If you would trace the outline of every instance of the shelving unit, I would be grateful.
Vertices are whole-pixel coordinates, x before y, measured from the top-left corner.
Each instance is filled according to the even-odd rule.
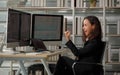
[[[4,5],[6,1],[6,5],[0,7],[0,15],[6,15],[3,13],[6,12],[8,7],[11,8],[28,12],[32,13],[47,14],[60,14],[64,15],[64,27],[63,32],[67,29],[68,29],[72,32],[72,36],[71,36],[74,43],[79,47],[82,45],[78,43],[80,42],[78,38],[82,36],[81,29],[82,31],[82,27],[81,26],[83,18],[88,15],[94,15],[98,17],[99,17],[100,20],[102,25],[103,35],[103,40],[108,42],[108,44],[112,46],[111,49],[119,49],[118,51],[120,51],[120,4],[120,0],[97,0],[97,4],[96,7],[90,7],[89,1],[87,0],[20,0],[17,2],[15,2],[19,0],[2,0],[0,2],[4,1]],[[107,60],[106,59],[106,64],[120,64],[120,62],[110,62]],[[6,21],[2,20],[1,22],[0,20],[0,25],[6,25]],[[62,44],[64,45],[65,41],[63,38],[63,42]],[[107,52],[108,51],[110,48],[107,48]],[[12,3],[8,3],[7,3],[7,1],[10,2]],[[11,5],[9,4],[13,3],[13,5]],[[113,45],[117,45],[116,47]],[[114,27],[109,27],[112,26]],[[111,58],[106,58],[109,59]],[[7,16],[3,16],[5,17]],[[108,53],[106,54],[108,55]],[[110,56],[106,56],[108,57]],[[1,19],[1,16],[0,17]],[[112,30],[114,31],[111,31]]]

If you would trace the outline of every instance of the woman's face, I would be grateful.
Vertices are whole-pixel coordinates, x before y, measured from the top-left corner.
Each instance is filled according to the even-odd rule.
[[[91,24],[88,19],[85,19],[83,22],[83,28],[82,26],[83,30],[83,31],[86,37],[89,37],[94,28],[94,25],[91,25]]]

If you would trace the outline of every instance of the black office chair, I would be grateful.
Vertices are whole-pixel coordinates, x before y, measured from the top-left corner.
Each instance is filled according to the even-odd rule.
[[[104,75],[104,68],[103,64],[98,63],[89,63],[85,62],[87,63],[78,62],[74,62],[72,66],[73,71],[74,75]],[[106,45],[106,42],[103,42],[103,55],[101,57],[101,63],[103,62],[103,58],[104,54],[106,47],[105,49]],[[86,68],[83,67],[88,67]]]
[[[34,64],[28,67],[28,75],[36,75],[36,71],[42,72],[41,73],[41,75],[44,75],[44,66],[41,64]]]

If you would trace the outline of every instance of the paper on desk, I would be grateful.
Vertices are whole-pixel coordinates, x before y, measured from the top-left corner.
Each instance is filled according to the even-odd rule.
[[[13,51],[9,51],[5,50],[7,51],[0,52],[0,54],[18,54],[20,52]]]
[[[27,55],[34,55],[41,54],[43,53],[37,52],[32,52],[30,53],[24,53]]]
[[[42,54],[46,54],[47,52],[47,54],[52,52],[48,51],[43,51],[41,52],[36,52],[26,53],[26,55],[35,55]]]

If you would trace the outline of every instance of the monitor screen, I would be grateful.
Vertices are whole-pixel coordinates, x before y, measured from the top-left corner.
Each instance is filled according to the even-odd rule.
[[[42,39],[44,41],[61,41],[62,39],[62,35],[63,31],[62,33],[63,29],[62,31],[63,27],[63,15],[57,15],[43,14],[33,14],[32,17],[32,38],[37,39]]]
[[[7,32],[7,47],[12,47],[10,46],[14,47],[12,46],[18,46],[19,44],[20,34],[19,36],[20,26],[20,13],[17,11],[12,9],[8,9],[8,19]],[[14,42],[14,43],[13,44],[13,42]]]
[[[29,45],[30,38],[30,34],[31,20],[31,14],[24,12],[23,12],[16,10],[12,9],[8,9],[8,16],[7,31],[7,47],[11,47],[24,46]]]
[[[30,36],[31,22],[31,14],[23,12],[21,12],[21,16],[19,17],[21,17],[20,22],[20,46],[25,46],[30,44]]]

